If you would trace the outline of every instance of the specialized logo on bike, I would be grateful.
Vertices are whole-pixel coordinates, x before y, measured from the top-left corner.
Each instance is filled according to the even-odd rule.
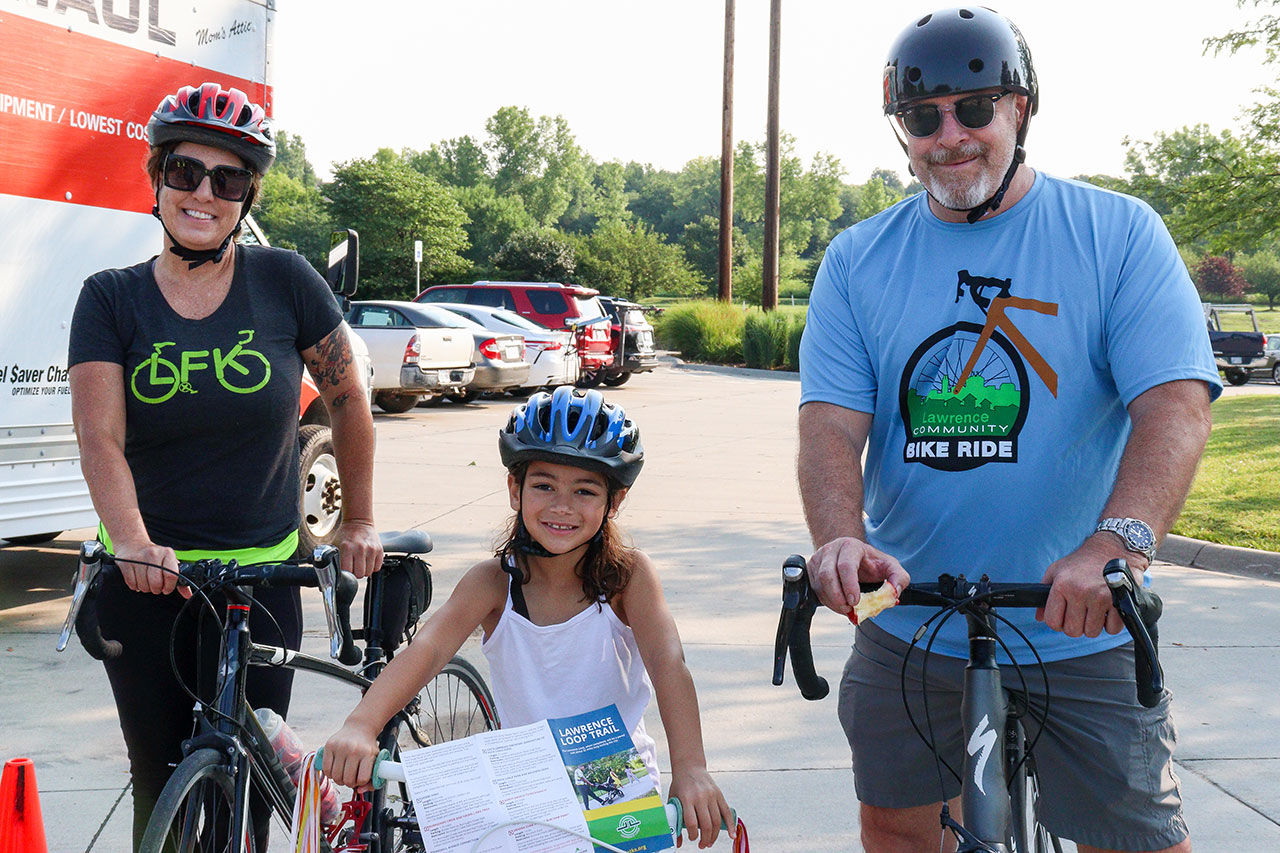
[[[936,470],[955,471],[969,470],[991,462],[1017,462],[1018,438],[1029,409],[1028,363],[1056,398],[1057,374],[1017,328],[1007,311],[1018,308],[1056,317],[1059,305],[1010,295],[1011,280],[972,276],[967,270],[959,270],[955,302],[961,301],[967,288],[971,299],[985,315],[985,323],[958,322],[933,334],[918,347],[908,361],[901,377],[899,402],[906,433],[904,461],[921,463]]]
[[[997,733],[990,727],[988,715],[984,715],[967,742],[967,751],[970,756],[977,756],[974,766],[974,775],[973,782],[981,793],[986,794],[983,781],[985,769],[997,739]]]
[[[192,383],[193,374],[211,369],[218,385],[230,392],[241,394],[255,393],[266,385],[271,377],[271,364],[261,352],[245,348],[253,339],[255,330],[242,330],[236,333],[242,337],[224,354],[223,349],[176,351],[163,352],[166,348],[175,346],[176,342],[154,342],[152,355],[136,367],[131,378],[131,388],[135,397],[144,403],[157,404],[165,402],[178,393],[191,394],[199,393]]]

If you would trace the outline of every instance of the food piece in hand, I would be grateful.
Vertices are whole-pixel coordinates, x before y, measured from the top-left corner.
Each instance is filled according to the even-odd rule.
[[[848,614],[850,621],[856,625],[864,620],[872,618],[884,610],[898,604],[898,589],[886,580],[878,589],[869,593],[862,593],[857,604]]]

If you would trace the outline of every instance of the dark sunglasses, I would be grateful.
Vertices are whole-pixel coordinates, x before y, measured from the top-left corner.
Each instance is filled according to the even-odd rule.
[[[210,169],[201,161],[187,156],[170,154],[164,160],[163,181],[165,186],[179,191],[194,192],[208,174],[213,195],[227,201],[242,202],[247,198],[252,186],[254,173],[250,170],[226,165],[221,165]]]
[[[955,118],[962,126],[971,129],[980,129],[989,125],[994,117],[996,102],[1011,93],[1005,92],[974,95],[956,101],[952,106]],[[895,113],[901,118],[905,131],[915,138],[926,138],[936,133],[942,125],[942,112],[937,104],[921,104],[907,108]]]

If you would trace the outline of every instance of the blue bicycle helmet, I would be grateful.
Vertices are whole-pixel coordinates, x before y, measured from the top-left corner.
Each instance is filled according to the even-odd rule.
[[[524,404],[513,408],[508,424],[500,431],[499,448],[503,465],[509,469],[518,464],[538,460],[571,465],[601,472],[622,487],[631,487],[643,466],[643,453],[638,428],[627,416],[621,407],[607,403],[600,391],[560,386],[552,394],[537,392]]]

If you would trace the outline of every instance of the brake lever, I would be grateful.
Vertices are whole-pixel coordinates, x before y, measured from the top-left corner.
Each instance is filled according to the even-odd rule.
[[[1127,563],[1123,558],[1110,560],[1104,569],[1104,578],[1111,592],[1113,603],[1134,641],[1135,649],[1135,679],[1139,701],[1144,707],[1153,708],[1159,703],[1164,688],[1162,668],[1158,656],[1158,633],[1157,622],[1162,612],[1162,602],[1158,595],[1145,591],[1137,584]]]
[[[775,641],[774,658],[773,685],[778,686],[782,684],[784,679],[787,645],[793,629],[800,600],[800,592],[796,580],[803,580],[804,567],[802,563],[797,569],[793,562],[795,554],[784,563],[783,572],[783,601]]]
[[[322,598],[330,642],[330,657],[336,660],[340,658],[342,644],[336,612],[335,591],[337,582],[338,560],[338,549],[329,545],[316,546],[312,557]]]
[[[78,568],[74,577],[73,594],[68,614],[60,632],[55,650],[62,653],[67,646],[73,626],[83,604],[87,592],[101,570],[101,560],[106,551],[105,546],[96,540],[81,542]]]

